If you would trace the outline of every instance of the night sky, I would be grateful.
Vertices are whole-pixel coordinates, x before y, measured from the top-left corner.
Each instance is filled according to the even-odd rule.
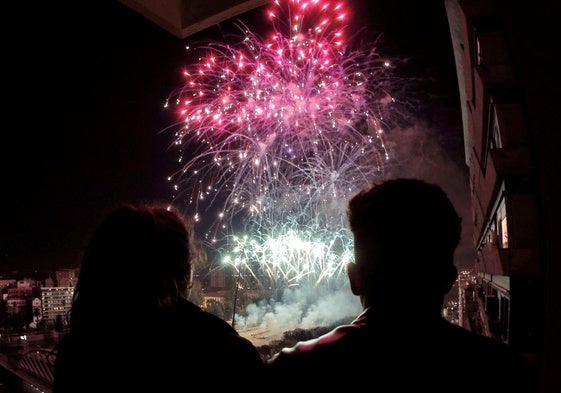
[[[163,130],[175,121],[173,114],[163,108],[164,99],[182,83],[181,70],[190,63],[184,47],[208,38],[218,38],[234,21],[227,21],[186,39],[181,40],[118,2],[105,0],[86,2],[41,2],[34,4],[10,5],[6,16],[15,18],[15,27],[4,35],[4,74],[7,104],[2,142],[2,201],[0,213],[0,274],[13,270],[51,272],[60,267],[76,267],[85,241],[105,210],[120,202],[151,201],[169,201],[172,194],[166,178],[176,167],[176,152],[169,149],[173,134]],[[362,38],[382,35],[381,53],[408,59],[404,74],[423,79],[416,108],[420,123],[430,124],[430,130],[404,132],[396,174],[417,175],[442,183],[468,223],[467,169],[464,164],[457,84],[446,16],[444,1],[356,1],[348,1],[354,6],[356,25],[369,26]],[[241,18],[250,28],[252,21],[262,19],[262,10],[258,9]],[[464,244],[471,245],[471,236],[466,226]],[[456,176],[453,184],[445,184],[451,176]],[[469,264],[468,251],[466,257],[459,262]],[[432,161],[431,166],[424,165],[427,158]],[[441,174],[431,169],[444,168]]]

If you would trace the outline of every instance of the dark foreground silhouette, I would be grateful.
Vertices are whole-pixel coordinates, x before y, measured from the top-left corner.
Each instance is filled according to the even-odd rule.
[[[194,253],[189,225],[175,210],[156,206],[122,206],[108,213],[91,239],[81,264],[70,316],[70,330],[59,345],[55,364],[54,393],[72,392],[143,391],[165,392],[188,391],[195,385],[218,389],[230,388],[240,374],[258,375],[264,365],[256,348],[225,321],[201,309],[186,299],[191,283],[191,264]]]
[[[445,320],[441,315],[444,296],[451,288],[457,277],[457,271],[454,265],[454,254],[460,240],[461,220],[444,191],[438,186],[414,179],[392,179],[364,190],[350,200],[348,207],[349,224],[354,236],[355,262],[348,264],[348,275],[352,292],[361,298],[363,312],[351,323],[340,326],[317,338],[300,342],[277,353],[268,362],[268,371],[280,388],[288,388],[296,383],[303,389],[332,390],[335,385],[340,386],[346,391],[366,388],[374,392],[537,392],[537,370],[511,347],[495,339],[478,335]]]

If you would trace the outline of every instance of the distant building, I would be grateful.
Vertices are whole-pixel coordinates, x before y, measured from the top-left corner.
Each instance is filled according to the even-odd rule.
[[[47,326],[54,326],[57,318],[61,319],[65,324],[68,320],[68,315],[71,307],[73,294],[74,294],[74,287],[42,287],[41,290],[42,316]]]
[[[32,304],[32,309],[33,321],[35,324],[42,320],[43,315],[42,306],[42,302],[40,297],[33,297],[31,304]]]
[[[224,270],[222,269],[212,269],[209,274],[210,278],[209,287],[212,288],[220,289],[224,289],[226,286],[226,275]]]
[[[16,279],[5,277],[0,277],[0,290],[4,290],[3,289],[15,284],[16,283]]]
[[[55,280],[51,277],[47,277],[45,280],[44,288],[45,287],[54,287],[55,285]]]
[[[56,276],[56,280],[57,286],[62,287],[73,287],[76,285],[79,269],[77,268],[67,268],[65,269],[58,269],[55,274]]]
[[[7,315],[13,315],[18,314],[25,311],[28,305],[30,305],[33,292],[33,281],[28,279],[24,280],[20,280],[15,282],[15,286],[7,287],[4,298],[6,305]]]
[[[212,303],[218,303],[224,305],[226,304],[227,300],[227,291],[217,291],[207,292],[205,293],[203,298],[203,302],[201,306],[204,310],[205,309],[209,308]]]

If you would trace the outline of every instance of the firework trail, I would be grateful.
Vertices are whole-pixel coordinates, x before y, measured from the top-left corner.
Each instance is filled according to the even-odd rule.
[[[204,219],[213,223],[204,238],[210,243],[220,244],[223,261],[248,274],[262,289],[278,285],[294,285],[304,282],[317,284],[340,275],[352,255],[352,239],[345,225],[345,210],[347,198],[381,176],[388,156],[382,137],[387,118],[391,118],[395,103],[389,91],[393,77],[391,64],[381,57],[373,44],[366,49],[354,49],[346,42],[348,12],[341,1],[317,0],[278,0],[271,3],[267,13],[272,30],[265,39],[253,32],[241,20],[237,25],[240,33],[234,43],[212,42],[198,49],[203,52],[196,63],[184,72],[185,84],[170,96],[167,105],[173,105],[179,117],[173,144],[180,150],[180,169],[170,177],[177,197],[184,196],[196,219],[203,220],[202,214],[216,214],[216,218]]]

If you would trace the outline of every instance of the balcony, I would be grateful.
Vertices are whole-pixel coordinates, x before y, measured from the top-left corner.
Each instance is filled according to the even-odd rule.
[[[493,275],[507,276],[516,275],[538,274],[538,251],[537,247],[502,248],[490,243],[486,243],[478,253],[480,268],[486,273]]]

